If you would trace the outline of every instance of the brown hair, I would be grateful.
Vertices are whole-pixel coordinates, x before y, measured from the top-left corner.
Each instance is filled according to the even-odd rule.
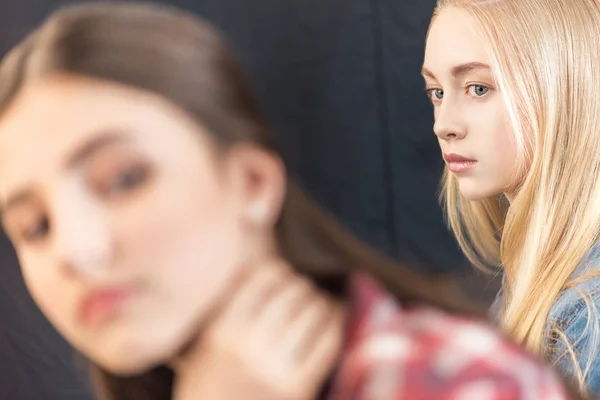
[[[47,22],[7,55],[0,68],[0,112],[7,108],[24,84],[31,80],[51,74],[70,74],[112,81],[153,92],[173,102],[203,126],[219,148],[225,151],[234,143],[245,141],[274,153],[279,154],[260,113],[252,91],[242,71],[219,34],[198,18],[166,6],[131,4],[103,4],[99,3],[68,7],[52,15]],[[396,264],[380,256],[341,228],[336,221],[309,199],[297,185],[288,179],[287,194],[276,229],[280,249],[284,257],[301,273],[309,277],[325,290],[342,298],[348,276],[360,268],[367,272],[403,302],[427,304],[452,312],[475,315],[475,310],[464,305],[455,295],[432,289],[426,278],[407,268]],[[174,373],[163,366],[138,376],[126,377],[116,376],[94,365],[97,386],[101,397],[111,400],[149,400],[170,399]]]

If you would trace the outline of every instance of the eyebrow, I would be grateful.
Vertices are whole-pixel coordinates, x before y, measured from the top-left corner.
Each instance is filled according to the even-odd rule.
[[[72,153],[67,156],[66,165],[66,169],[73,169],[82,163],[87,159],[102,149],[120,142],[126,141],[130,139],[125,130],[121,129],[107,129],[92,135],[94,138],[88,141],[81,146],[75,149]],[[9,196],[4,204],[0,204],[0,220],[2,220],[7,211],[27,201],[33,195],[33,191],[29,186],[22,189],[18,190],[13,194]]]
[[[470,62],[468,63],[462,64],[455,66],[451,68],[451,73],[453,77],[458,78],[462,77],[475,70],[485,69],[490,70],[491,69],[489,65],[484,63],[478,62]],[[436,79],[433,73],[426,68],[424,66],[421,73],[425,77],[429,77],[433,79]]]
[[[66,165],[67,169],[73,169],[102,149],[118,143],[130,140],[131,138],[124,129],[118,129],[115,128],[111,129],[106,129],[91,135],[93,138],[74,150],[72,153],[67,156]]]

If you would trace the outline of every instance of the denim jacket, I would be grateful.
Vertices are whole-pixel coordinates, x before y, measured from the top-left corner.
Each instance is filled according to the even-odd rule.
[[[547,342],[551,349],[550,360],[567,378],[577,378],[577,368],[585,375],[586,385],[592,394],[600,395],[600,275],[598,275],[579,283],[574,287],[565,289],[550,310],[547,327]],[[588,253],[575,271],[573,278],[592,272],[596,269],[600,270],[600,242],[598,242]],[[564,343],[560,338],[552,337],[551,330],[555,326],[563,333],[576,356],[578,367],[574,362]],[[498,321],[502,294],[502,289],[491,308],[492,317]]]

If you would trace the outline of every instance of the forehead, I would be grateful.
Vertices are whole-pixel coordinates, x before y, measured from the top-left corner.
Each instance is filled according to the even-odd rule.
[[[441,11],[439,15],[432,21],[427,40],[425,54],[424,67],[438,75],[444,73],[453,66],[474,62],[479,62],[490,65],[490,58],[486,50],[485,42],[481,33],[476,27],[472,18],[462,11],[453,7],[449,7]]]
[[[57,77],[34,82],[24,87],[0,119],[0,152],[6,152],[7,149],[24,144],[33,147],[64,144],[85,137],[87,129],[102,125],[109,125],[116,122],[129,123],[136,121],[145,109],[139,105],[146,103],[136,91],[108,83],[85,79]]]
[[[115,89],[90,81],[78,81],[67,79],[53,79],[35,82],[23,88],[0,119],[0,162],[15,159],[10,155],[26,156],[28,152],[22,153],[24,147],[31,150],[41,147],[51,149],[59,148],[85,136],[87,128],[91,128],[100,124],[108,124],[123,117],[114,111],[123,110],[125,116],[136,110],[128,106],[128,101],[122,101],[122,93],[115,93]]]
[[[95,124],[90,106],[90,94],[84,90],[78,90],[68,82],[48,81],[31,82],[23,88],[0,118],[0,199],[4,199],[7,191],[24,181],[28,181],[35,177],[40,177],[40,172],[49,173],[47,166],[56,165],[58,155],[66,152],[73,142],[80,140],[86,126]],[[92,102],[102,105],[102,100],[99,98]]]
[[[196,138],[176,134],[180,131],[196,127],[167,102],[145,92],[110,83],[85,79],[60,77],[34,82],[24,88],[0,119],[0,201],[9,190],[26,183],[42,180],[47,181],[59,172],[69,154],[99,133],[109,130],[125,130],[135,139],[139,138],[140,146],[156,152],[168,152],[174,145],[183,148],[197,142]],[[182,140],[172,140],[174,136]]]

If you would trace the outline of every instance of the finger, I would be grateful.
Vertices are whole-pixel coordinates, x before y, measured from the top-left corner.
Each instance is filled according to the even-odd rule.
[[[231,296],[229,301],[224,310],[220,321],[222,324],[241,325],[243,326],[252,322],[260,312],[265,303],[268,302],[270,297],[274,296],[286,278],[284,271],[276,268],[263,268],[261,267],[254,270]]]
[[[316,295],[313,285],[306,279],[292,276],[281,283],[281,287],[278,293],[270,298],[264,305],[257,320],[264,330],[267,335],[268,340],[284,333],[293,322],[296,316],[302,313],[303,309]]]
[[[305,356],[301,361],[298,372],[305,380],[305,382],[318,382],[323,376],[327,376],[332,367],[340,355],[342,351],[344,336],[344,331],[345,313],[343,309],[340,305],[335,305],[330,311],[328,315],[327,322],[323,324],[317,335],[313,336],[316,340],[312,341],[311,345],[304,352]]]
[[[306,303],[304,307],[294,320],[289,324],[284,337],[283,349],[297,362],[301,362],[307,355],[317,339],[322,333],[332,315],[333,306],[331,300],[327,299],[321,294],[315,294],[315,297]]]

